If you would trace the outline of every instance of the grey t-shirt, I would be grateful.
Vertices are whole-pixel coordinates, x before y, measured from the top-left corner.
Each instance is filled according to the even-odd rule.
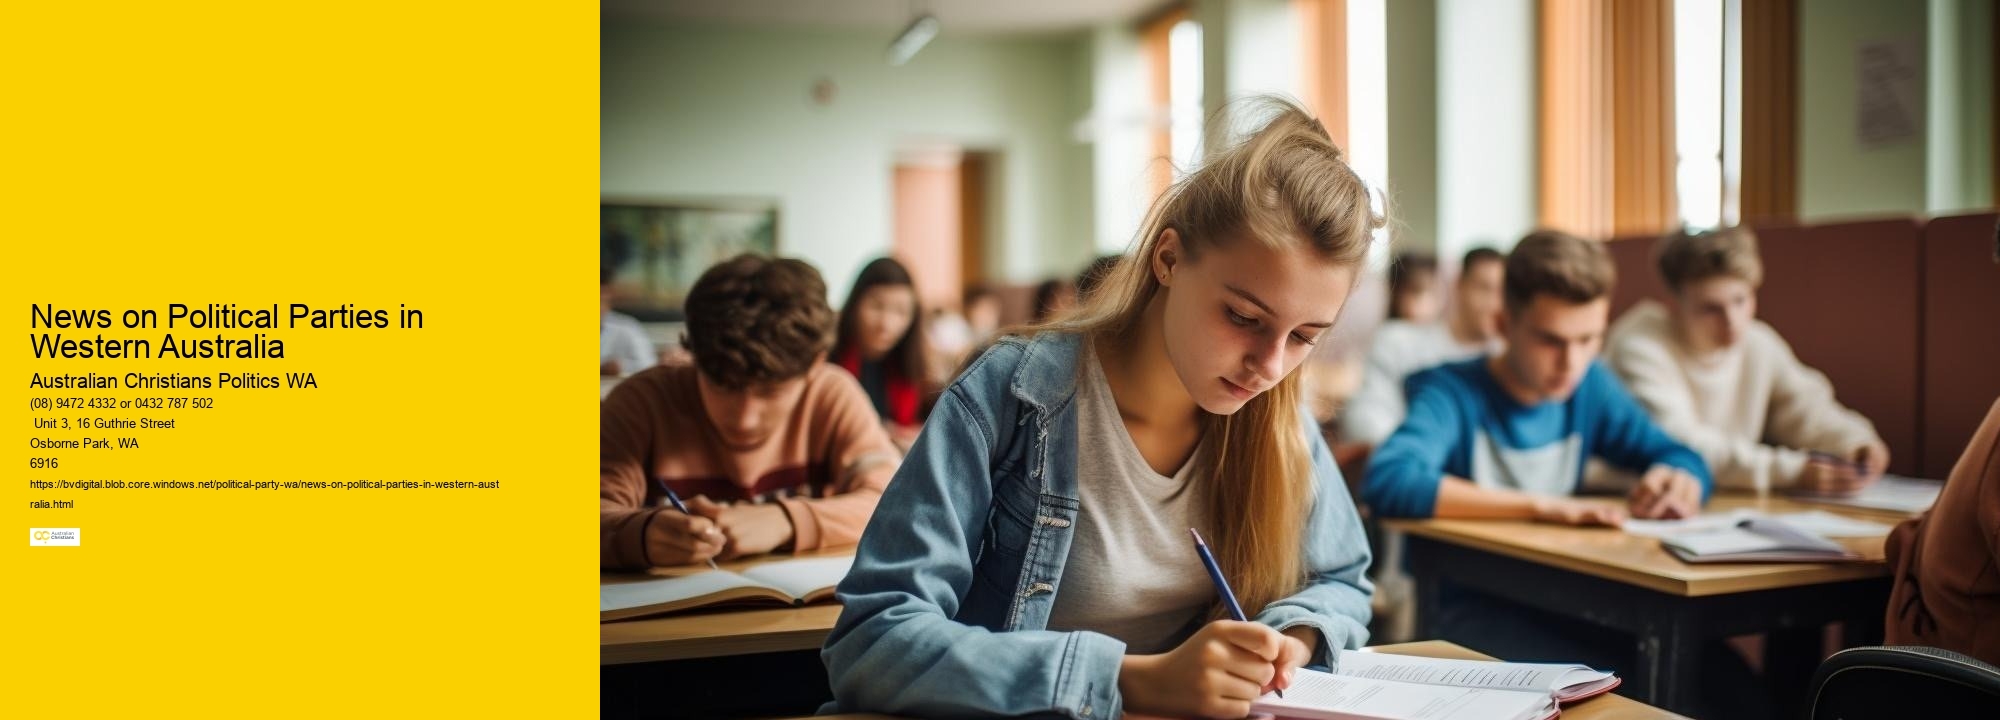
[[[1194,631],[1217,595],[1187,532],[1191,527],[1209,535],[1188,477],[1195,462],[1192,456],[1172,478],[1160,475],[1147,464],[1125,428],[1095,352],[1084,353],[1086,368],[1077,392],[1078,426],[1077,478],[1081,510],[1048,623],[1050,630],[1092,630],[1124,641],[1131,653],[1148,654],[1171,650]]]

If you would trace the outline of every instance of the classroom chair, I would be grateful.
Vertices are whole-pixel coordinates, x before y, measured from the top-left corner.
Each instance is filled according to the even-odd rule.
[[[1846,649],[1827,658],[1815,673],[1810,686],[1807,717],[1811,720],[1862,720],[1921,717],[1971,717],[1989,714],[2000,707],[2000,668],[1956,652],[1923,646],[1883,646]]]

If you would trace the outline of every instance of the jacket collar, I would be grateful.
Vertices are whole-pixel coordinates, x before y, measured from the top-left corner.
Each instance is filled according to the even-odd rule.
[[[1011,382],[1011,390],[1017,398],[1035,407],[1045,415],[1067,403],[1075,395],[1078,364],[1082,356],[1083,335],[1072,332],[1041,332],[1026,340],[1024,353]]]

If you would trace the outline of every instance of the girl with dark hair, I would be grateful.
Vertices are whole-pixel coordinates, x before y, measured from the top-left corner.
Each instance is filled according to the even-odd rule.
[[[856,279],[840,316],[837,340],[828,360],[848,370],[858,379],[899,445],[908,443],[922,423],[923,398],[928,369],[927,346],[920,321],[922,311],[911,274],[903,264],[891,258],[880,258],[867,264]]]

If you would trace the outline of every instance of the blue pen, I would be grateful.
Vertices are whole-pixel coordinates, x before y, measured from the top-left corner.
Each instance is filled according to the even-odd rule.
[[[1189,532],[1193,538],[1197,551],[1232,618],[1237,621],[1247,621],[1247,617],[1240,606],[1211,552],[1196,529],[1190,527]],[[1277,697],[1283,698],[1282,690],[1276,690]]]
[[[685,515],[693,515],[667,483],[663,481],[659,481],[658,483],[669,501],[673,507]],[[719,570],[719,565],[711,558],[706,562],[714,569]]]

